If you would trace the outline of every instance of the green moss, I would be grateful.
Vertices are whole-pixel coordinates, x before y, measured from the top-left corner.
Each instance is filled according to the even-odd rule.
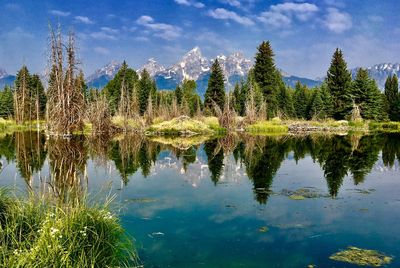
[[[392,257],[387,256],[374,250],[368,250],[350,246],[347,250],[341,251],[330,256],[330,259],[337,261],[345,262],[361,266],[366,266],[379,267],[385,265],[390,264],[392,260]]]

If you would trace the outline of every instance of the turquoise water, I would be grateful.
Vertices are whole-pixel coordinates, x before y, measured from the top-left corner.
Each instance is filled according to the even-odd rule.
[[[306,267],[312,264],[318,267],[357,267],[350,264],[330,260],[329,256],[350,246],[377,250],[393,257],[393,261],[388,267],[400,267],[400,229],[398,225],[400,221],[400,134],[330,136],[308,136],[304,137],[282,136],[266,137],[230,136],[189,147],[164,145],[139,136],[118,137],[111,140],[98,140],[82,137],[75,137],[70,140],[47,140],[45,136],[34,133],[16,133],[0,137],[0,151],[2,166],[0,177],[0,186],[18,189],[25,193],[29,189],[40,192],[50,187],[61,196],[65,189],[76,183],[96,196],[115,192],[123,226],[133,238],[144,267]],[[303,200],[294,200],[290,195],[302,195]],[[73,174],[75,179],[65,179],[65,174]],[[68,169],[68,173],[62,172],[60,166]]]

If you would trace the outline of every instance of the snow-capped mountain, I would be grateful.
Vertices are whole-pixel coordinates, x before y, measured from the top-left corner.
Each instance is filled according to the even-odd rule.
[[[139,74],[145,68],[154,79],[159,89],[173,90],[185,79],[196,80],[198,93],[203,96],[207,87],[211,66],[215,59],[208,59],[203,56],[199,47],[195,47],[184,55],[178,62],[168,67],[161,65],[153,58],[149,59],[144,65],[137,70]],[[236,52],[227,56],[219,54],[216,58],[219,62],[224,73],[226,81],[226,87],[229,89],[233,87],[236,82],[246,78],[253,64],[252,60],[246,58],[242,53]],[[90,87],[102,88],[110,80],[111,80],[122,64],[117,62],[113,62],[96,71],[93,75],[89,76],[87,80]],[[293,86],[298,81],[310,86],[315,86],[321,83],[319,81],[288,75],[283,73],[283,79],[289,86]]]
[[[107,83],[109,81],[114,78],[116,74],[120,69],[122,65],[123,64],[114,60],[109,63],[103,67],[97,70],[91,75],[86,79],[88,86],[91,87],[99,88],[104,87]]]
[[[4,88],[7,84],[7,86],[12,86],[14,83],[16,77],[13,75],[8,74],[6,70],[2,68],[0,68],[0,89]]]
[[[398,76],[400,76],[400,64],[398,63],[393,64],[391,63],[380,63],[382,64],[377,64],[366,68],[370,74],[371,78],[375,79],[380,89],[383,90],[384,88],[385,82],[388,76],[396,74]],[[361,67],[358,67],[351,70],[353,77],[355,77],[357,70]]]
[[[1,79],[8,75],[6,71],[7,70],[5,70],[1,68],[0,69],[0,79]]]
[[[162,72],[165,70],[164,66],[161,65],[157,63],[157,62],[154,58],[150,58],[145,65],[144,65],[139,69],[136,71],[139,73],[141,73],[145,68],[148,73],[149,71],[150,76],[154,77],[157,73]]]

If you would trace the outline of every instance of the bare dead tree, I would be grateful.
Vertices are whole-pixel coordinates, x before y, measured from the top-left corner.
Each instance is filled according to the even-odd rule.
[[[77,85],[75,72],[77,68],[75,41],[74,34],[71,32],[69,33],[67,46],[65,47],[62,40],[61,30],[59,26],[56,34],[50,26],[51,44],[51,56],[50,61],[52,66],[49,80],[47,110],[47,116],[48,130],[54,134],[69,135],[76,131],[83,129],[84,105],[84,96],[82,91]],[[66,54],[66,62],[64,63],[63,53],[65,48]]]

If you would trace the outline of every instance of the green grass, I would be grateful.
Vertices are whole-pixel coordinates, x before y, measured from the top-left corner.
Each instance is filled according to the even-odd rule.
[[[10,133],[18,131],[33,130],[37,129],[37,125],[38,121],[34,120],[34,121],[25,122],[24,124],[17,124],[14,120],[4,119],[0,118],[0,132],[6,133],[4,132]],[[39,121],[39,129],[43,129],[45,122],[43,121]]]
[[[370,122],[369,125],[369,129],[370,131],[387,132],[399,132],[400,130],[400,122]]]
[[[288,127],[287,125],[283,125],[280,121],[276,120],[272,120],[274,121],[261,121],[251,125],[249,125],[245,128],[246,132],[248,132],[252,134],[267,133],[287,133],[288,131]]]
[[[117,218],[108,208],[108,203],[100,206],[90,206],[83,202],[74,202],[74,204],[66,205],[55,204],[52,200],[40,199],[33,197],[22,199],[10,196],[5,189],[0,189],[0,267],[66,267],[70,268],[87,267],[133,267],[137,262],[136,254],[130,239],[126,235]]]
[[[209,135],[215,133],[215,132],[210,125],[211,124],[207,124],[202,121],[191,118],[185,117],[178,117],[171,120],[158,123],[152,125],[145,130],[148,135],[186,135],[184,134],[192,135],[196,135],[205,134]]]

